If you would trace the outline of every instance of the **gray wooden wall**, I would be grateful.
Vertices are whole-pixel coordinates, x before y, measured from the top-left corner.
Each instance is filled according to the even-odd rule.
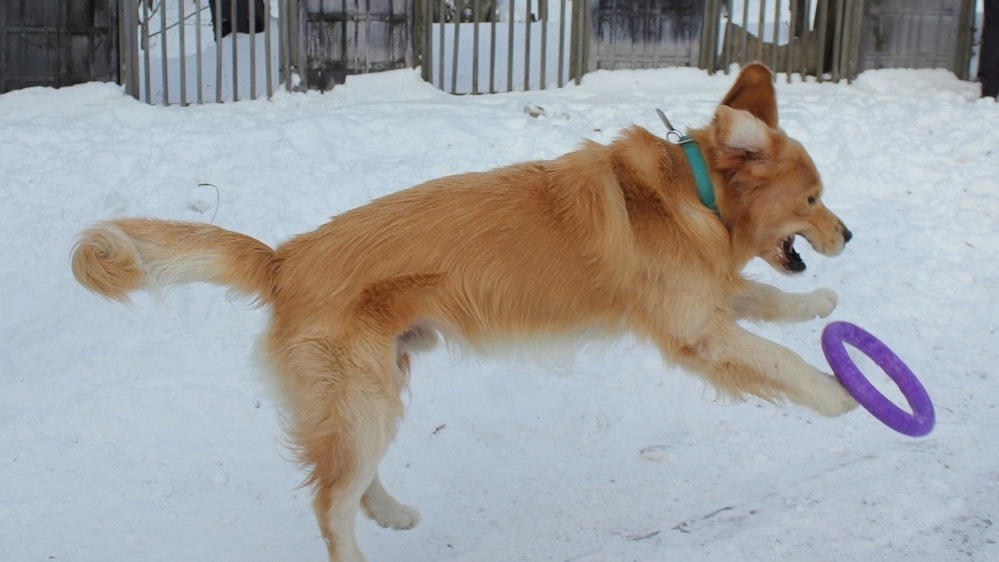
[[[116,0],[0,0],[0,92],[32,86],[49,86],[58,87],[95,80],[106,81],[119,81]]]

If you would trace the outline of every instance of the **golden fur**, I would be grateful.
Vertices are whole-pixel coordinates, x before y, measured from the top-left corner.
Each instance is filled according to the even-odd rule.
[[[250,237],[214,226],[137,218],[105,221],[82,233],[71,263],[79,283],[107,298],[126,300],[129,291],[192,281],[211,281],[260,300],[273,316],[262,346],[286,401],[288,433],[315,493],[313,505],[332,561],[363,560],[354,540],[354,519],[359,507],[383,526],[407,528],[417,524],[418,512],[397,502],[381,486],[376,469],[404,412],[400,395],[407,383],[410,353],[431,347],[439,336],[477,348],[513,345],[529,338],[632,333],[658,346],[664,357],[700,375],[722,393],[735,399],[749,393],[770,400],[788,399],[827,415],[839,415],[856,404],[834,379],[807,364],[789,349],[750,333],[736,323],[739,318],[800,321],[831,313],[837,299],[829,289],[794,295],[744,278],[740,269],[756,255],[783,272],[805,267],[790,245],[797,233],[826,255],[839,254],[851,233],[822,205],[819,175],[804,148],[778,128],[772,73],[761,65],[750,65],[740,75],[708,126],[691,131],[708,163],[717,199],[718,215],[701,204],[683,149],[635,126],[607,146],[591,142],[559,158],[433,180],[344,213],[314,231],[297,236],[274,249]]]

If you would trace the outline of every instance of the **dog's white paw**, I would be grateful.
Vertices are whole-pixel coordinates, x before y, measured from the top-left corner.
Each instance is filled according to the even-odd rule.
[[[824,318],[830,315],[837,305],[838,299],[837,295],[834,291],[824,288],[820,288],[806,294],[807,301],[808,305],[804,307],[803,313],[809,318],[819,317]]]
[[[381,505],[378,510],[368,509],[368,515],[377,523],[383,527],[399,530],[410,529],[416,526],[420,520],[420,515],[419,511],[412,507],[396,502],[392,506]]]
[[[413,528],[419,523],[420,517],[419,511],[409,506],[399,504],[398,508],[389,514],[384,514],[387,516],[377,518],[376,521],[381,526],[398,530],[409,529]]]
[[[824,416],[834,417],[842,415],[851,411],[859,405],[852,395],[844,388],[834,376],[824,375],[817,381],[819,386],[811,396],[812,400],[808,405]]]

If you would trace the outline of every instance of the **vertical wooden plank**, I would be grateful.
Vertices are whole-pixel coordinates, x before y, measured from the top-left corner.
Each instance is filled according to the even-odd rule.
[[[65,19],[51,32],[63,39],[60,46],[58,79],[60,87],[81,81],[81,77],[91,74],[93,70],[90,63],[92,55],[88,39],[88,34],[93,28],[93,2],[89,0],[64,4],[61,9]]]
[[[121,45],[121,37],[117,26],[117,22],[120,16],[117,9],[117,0],[99,0],[95,3],[94,20],[96,24],[97,45],[95,61],[96,76],[91,79],[123,83],[120,75],[119,52],[124,51],[125,47]]]
[[[180,93],[180,102],[182,106],[187,106],[187,96],[186,87],[187,83],[186,52],[186,41],[185,32],[186,25],[184,5],[184,0],[177,1],[178,19],[179,17],[178,26],[179,57],[180,75],[179,79]]]
[[[741,28],[741,45],[738,64],[745,65],[748,61],[748,17],[749,3],[744,0],[743,5]]]
[[[420,3],[416,0],[401,3],[404,5],[403,12],[405,15],[405,23],[401,25],[406,35],[403,63],[410,68],[415,68],[419,63],[417,50],[420,44],[420,36],[418,34],[419,12],[416,10]]]
[[[457,94],[457,78],[459,59],[460,33],[460,14],[457,9],[453,20],[454,26],[454,34],[452,54],[451,92],[453,94]]]
[[[270,11],[271,7],[269,0],[264,0],[265,40],[265,67],[266,95],[269,100],[273,97],[273,79],[272,56],[272,19]]]
[[[723,53],[722,64],[723,70],[725,74],[728,74],[732,59],[732,55],[733,47],[731,43],[736,39],[732,36],[733,16],[733,10],[730,4],[727,10],[725,26],[725,37],[723,41],[725,48]]]
[[[203,53],[204,51],[202,37],[202,7],[201,2],[204,0],[197,0],[195,19],[195,39],[197,47],[196,61],[196,101],[198,105],[203,104]]]
[[[558,73],[557,86],[560,88],[564,86],[565,58],[566,24],[566,0],[559,0],[560,7],[559,16],[558,58],[557,73]]]
[[[136,17],[137,11],[130,0],[116,0],[116,10],[118,17],[119,72],[120,80],[125,87],[126,94],[139,100],[138,73],[138,46],[135,35],[135,31],[137,27]]]
[[[578,86],[581,82],[582,75],[588,70],[590,63],[588,55],[592,35],[591,22],[587,16],[590,12],[589,0],[575,0],[572,6],[572,21],[570,39],[570,67],[569,72],[571,80]]]
[[[3,52],[2,61],[4,74],[0,77],[0,92],[4,92],[21,87],[25,73],[24,66],[24,35],[16,30],[24,25],[23,8],[22,4],[24,0],[13,0],[0,9],[0,21],[3,33],[2,46]]]
[[[845,16],[844,4],[844,0],[836,0],[836,7],[834,15],[833,45],[832,60],[832,81],[839,82],[842,74],[840,66],[841,56],[841,52],[843,48],[843,35],[844,31],[843,20]],[[819,73],[821,77],[822,69]]]
[[[28,60],[29,55],[28,50],[27,32],[22,30],[28,25],[27,14],[27,10],[23,4],[28,0],[20,0],[17,6],[20,10],[18,17],[18,21],[22,29],[21,33],[17,35],[17,39],[13,43],[11,58],[15,65],[19,79],[15,82],[15,87],[23,87],[30,82],[26,81],[29,77],[27,70]]]
[[[541,90],[545,89],[546,60],[547,50],[547,32],[549,20],[548,15],[548,0],[538,0],[539,10],[541,13],[541,22],[542,26],[540,44],[539,48],[540,52],[540,61],[539,76],[540,74],[539,86]]]
[[[298,23],[297,29],[299,30],[297,38],[297,44],[296,51],[299,57],[298,64],[299,73],[302,79],[302,88],[306,89],[314,87],[311,70],[311,62],[308,46],[311,30],[309,26],[309,10],[300,3],[297,17]]]
[[[490,50],[489,89],[489,93],[496,93],[495,82],[496,59],[497,51],[497,22],[496,24],[497,15],[494,7],[494,11],[490,15]]]
[[[351,50],[351,41],[356,42],[356,23],[351,23],[347,17],[348,10],[347,5],[347,0],[341,0],[341,7],[339,25],[340,32],[341,46],[339,53],[332,59],[342,61],[343,80],[352,66],[349,54],[356,51],[356,49]],[[333,75],[324,87],[330,90],[337,81],[338,76]]]
[[[774,71],[774,80],[776,81],[778,72],[779,34],[781,18],[780,17],[780,3],[778,0],[774,0],[774,10],[773,14],[774,28],[772,36],[773,46],[773,50],[771,62],[771,67]],[[787,49],[788,56],[790,59],[791,53],[789,46]]]
[[[45,34],[49,37],[54,39],[56,48],[46,53],[50,66],[50,73],[56,87],[62,87],[69,84],[73,75],[74,46],[76,34],[70,32],[70,13],[69,6],[56,3],[47,9],[47,17],[51,18],[51,24],[45,26]]]
[[[759,39],[757,43],[757,51],[754,60],[763,60],[763,48],[765,35],[764,34],[764,26],[766,19],[766,0],[760,0],[759,4],[760,8],[759,8],[757,32],[757,36]]]
[[[249,53],[249,70],[250,92],[250,99],[257,99],[256,86],[256,66],[257,62],[256,43],[257,12],[255,3],[251,0],[247,0],[248,17]]]
[[[515,9],[514,1],[510,0],[509,5],[508,22],[507,55],[507,80],[506,89],[508,93],[513,90],[513,57]]]
[[[818,0],[817,7],[817,22],[815,26],[815,54],[812,62],[814,66],[814,71],[819,82],[823,82],[823,75],[825,71],[825,57],[827,41],[831,41],[833,38],[828,36],[828,31],[829,27],[828,16],[830,14],[828,2],[833,0]],[[807,70],[803,75],[807,74]]]
[[[439,46],[439,85],[439,89],[444,90],[445,88],[444,71],[445,67],[445,52],[446,48],[445,43],[446,38],[445,0],[439,0],[438,4]]]
[[[944,16],[945,11],[943,5],[937,8],[936,18],[933,27],[934,32],[932,35],[933,46],[932,51],[935,57],[940,56],[941,46],[941,41],[942,37],[946,37],[946,43],[954,43],[953,39],[949,36],[952,30],[947,28],[944,24],[945,19]],[[946,35],[943,31],[946,30]]]
[[[291,91],[291,79],[292,73],[290,47],[292,43],[292,30],[295,26],[292,25],[291,15],[292,13],[292,3],[286,0],[279,3],[279,24],[280,28],[279,37],[279,53],[280,65],[279,70],[280,80],[285,84],[285,91]]]
[[[617,18],[618,13],[617,6],[617,0],[610,0],[610,21],[607,23],[608,29],[609,42],[603,43],[609,46],[609,51],[608,55],[609,61],[608,70],[616,70],[617,53],[617,31],[618,27]],[[599,4],[599,0],[595,0]],[[600,54],[598,48],[598,55]]]
[[[295,87],[292,82],[296,73],[301,81],[301,86],[305,88],[306,78],[301,69],[302,51],[300,47],[299,40],[304,28],[300,21],[301,9],[298,0],[286,0],[280,5],[281,13],[281,27],[283,34],[281,41],[281,75],[285,85],[285,90],[291,92]]]
[[[426,82],[432,84],[433,82],[432,45],[427,39],[431,37],[432,27],[432,13],[430,0],[416,0],[417,12],[419,16],[416,27],[416,33],[419,43],[419,52],[415,54],[420,66],[422,79]]]
[[[478,86],[479,58],[479,48],[480,30],[479,26],[480,12],[480,4],[479,0],[471,0],[472,4],[473,40],[472,55],[472,94],[480,94]]]
[[[343,80],[353,65],[350,56],[351,51],[356,53],[356,49],[351,49],[351,42],[356,43],[356,23],[351,23],[347,17],[348,10],[347,5],[347,0],[341,0],[341,6],[339,26],[341,35],[341,48],[338,55],[334,60],[341,60],[343,65]],[[334,75],[324,87],[328,89],[333,87],[338,78]]]
[[[721,22],[720,5],[718,0],[706,0],[704,4],[700,32],[699,45],[696,51],[693,44],[688,48],[691,56],[696,52],[698,57],[696,63],[699,68],[706,69],[710,75],[716,72],[719,62],[718,41],[720,20]],[[730,9],[726,14],[730,18]],[[723,43],[723,47],[727,47],[727,43]],[[659,67],[658,60],[655,67]],[[694,60],[689,62],[693,64]]]
[[[215,59],[216,63],[215,68],[215,89],[216,91],[215,102],[220,104],[223,100],[222,91],[223,68],[222,63],[223,54],[222,33],[222,6],[220,1],[214,2],[213,27],[215,39],[216,55]]]
[[[856,77],[860,70],[860,63],[859,59],[860,53],[860,34],[862,27],[864,7],[864,0],[851,0],[852,12],[851,23],[852,35],[851,46],[848,52],[847,72],[848,74],[848,83]]]
[[[143,72],[143,78],[145,90],[145,103],[151,103],[151,58],[149,36],[149,19],[150,17],[148,4],[142,0],[137,0],[141,2],[142,10],[141,24],[142,32],[141,38],[142,46],[144,67]]]
[[[643,14],[638,18],[639,22],[639,39],[641,43],[640,53],[636,53],[636,58],[633,63],[633,68],[644,68],[649,67],[652,59],[655,58],[655,53],[660,50],[664,42],[663,34],[657,29],[653,31],[651,24],[654,18],[653,16],[659,12],[658,7],[653,7],[653,0],[646,0],[643,7]],[[652,55],[649,54],[650,45],[652,49]]]
[[[160,17],[160,36],[161,58],[163,97],[163,105],[169,105],[169,75],[167,63],[168,57],[167,45],[168,43],[166,29],[167,31],[166,6],[161,3],[158,8],[158,12]]]
[[[801,33],[801,20],[799,19],[802,15],[800,11],[804,0],[791,0],[790,5],[790,21],[789,34],[787,46],[787,57],[785,69],[786,75],[786,82],[790,84],[792,72],[793,73],[797,35]],[[781,71],[774,69],[778,72]]]
[[[531,36],[531,1],[529,0],[525,2],[526,6],[525,21],[525,43],[524,66],[524,90],[526,91],[530,90],[530,58]]]
[[[59,31],[66,24],[62,15],[63,11],[56,1],[43,5],[43,21],[41,29],[41,34],[45,41],[40,48],[36,48],[45,62],[45,73],[43,80],[52,85],[58,87],[62,85],[60,79],[62,75],[61,61],[64,57],[64,45]]]
[[[8,59],[11,53],[8,43],[11,35],[9,28],[10,24],[8,12],[18,8],[17,4],[18,0],[7,0],[0,8],[0,94],[10,91],[8,85],[11,79],[11,68],[9,64]]]
[[[232,67],[232,98],[235,103],[239,100],[238,44],[237,40],[238,20],[238,15],[237,8],[239,4],[238,0],[235,0],[229,3],[231,7],[230,16],[230,30],[229,39],[231,47]]]
[[[959,79],[968,80],[970,71],[969,67],[974,37],[974,28],[976,4],[975,0],[962,0],[957,23],[956,46],[954,50],[951,66]]]

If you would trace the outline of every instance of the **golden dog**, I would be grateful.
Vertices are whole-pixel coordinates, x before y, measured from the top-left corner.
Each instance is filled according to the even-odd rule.
[[[573,338],[631,333],[656,345],[665,358],[702,376],[723,394],[737,399],[747,393],[774,401],[788,399],[830,416],[845,413],[857,404],[835,379],[812,367],[789,349],[750,333],[737,324],[739,318],[801,321],[831,313],[837,298],[831,290],[794,295],[742,277],[741,268],[756,255],[783,273],[805,269],[792,243],[798,234],[824,255],[837,255],[852,234],[821,202],[820,176],[805,149],[779,129],[771,71],[760,64],[745,67],[708,126],[689,132],[704,155],[717,203],[717,213],[700,202],[694,175],[682,148],[634,125],[607,146],[591,142],[562,157],[434,180],[371,202],[273,249],[253,238],[210,225],[135,218],[103,222],[83,232],[72,257],[73,272],[81,284],[106,298],[126,300],[129,291],[195,281],[213,282],[257,298],[273,315],[262,346],[284,398],[289,436],[314,492],[313,507],[332,561],[363,561],[353,534],[358,507],[383,526],[406,529],[418,523],[418,512],[396,501],[380,484],[377,469],[405,411],[400,394],[407,384],[411,353],[431,347],[439,336],[483,350],[540,337]]]

